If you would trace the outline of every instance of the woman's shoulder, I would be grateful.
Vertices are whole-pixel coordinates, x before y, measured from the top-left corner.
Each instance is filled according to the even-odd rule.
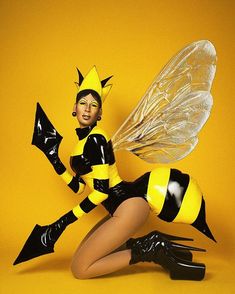
[[[95,126],[90,133],[88,137],[92,138],[99,137],[100,137],[100,136],[105,138],[107,142],[111,139],[110,138],[106,131],[101,128],[97,126]]]

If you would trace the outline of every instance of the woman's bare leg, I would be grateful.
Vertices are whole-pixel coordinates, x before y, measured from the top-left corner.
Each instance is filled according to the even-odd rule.
[[[103,218],[93,227],[92,228],[86,235],[82,241],[80,243],[77,249],[77,252],[81,247],[94,231],[109,219],[113,216],[110,215],[108,214]],[[123,244],[119,247],[113,251],[111,252],[114,252],[126,249],[126,245],[125,243]]]
[[[110,273],[118,270],[129,265],[129,262],[131,258],[131,250],[125,250],[113,253],[112,252],[134,235],[139,228],[143,225],[149,216],[150,208],[148,204],[144,199],[138,197],[136,198],[131,198],[125,201],[118,207],[113,216],[95,230],[82,245],[78,249],[75,253],[71,267],[73,273],[76,278],[83,279],[90,278]]]
[[[80,243],[77,249],[77,252],[85,242],[95,230],[99,227],[105,222],[112,217],[108,214],[97,223],[96,224],[86,235],[82,241]]]

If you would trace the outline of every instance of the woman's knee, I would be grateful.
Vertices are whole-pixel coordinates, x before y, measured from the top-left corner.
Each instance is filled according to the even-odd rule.
[[[71,264],[71,268],[70,268],[73,275],[76,279],[85,279],[89,278],[86,273],[87,268],[88,267],[79,262],[79,259],[75,259],[77,260],[73,260]]]
[[[118,208],[114,214],[113,217],[98,228],[91,234],[91,238],[87,240],[82,247],[76,252],[71,265],[71,270],[75,278],[80,279],[87,279],[89,278],[87,269],[97,260],[109,254],[129,239],[139,228],[147,219],[149,215],[150,211],[149,206],[144,199],[140,198],[131,198],[122,203]],[[95,248],[97,250],[91,250]]]
[[[73,275],[76,279],[87,279],[87,278],[84,274],[84,272],[81,272],[79,271],[75,268],[71,266],[71,271]]]

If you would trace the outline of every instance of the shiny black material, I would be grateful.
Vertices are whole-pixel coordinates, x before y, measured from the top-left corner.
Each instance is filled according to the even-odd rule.
[[[176,250],[172,249],[173,254],[177,257],[184,260],[191,261],[193,260],[193,254],[188,250]]]
[[[84,79],[84,78],[79,69],[77,68],[78,75],[79,79],[78,83],[75,84],[78,84],[79,87],[82,83]]]
[[[107,179],[105,180],[95,179],[93,180],[94,184],[93,185],[95,190],[96,190],[103,193],[108,194],[109,190],[109,180]]]
[[[108,141],[107,146],[107,150],[109,158],[109,164],[111,165],[115,163],[115,158],[113,150],[112,141],[110,141],[112,140]]]
[[[77,135],[79,139],[80,140],[84,139],[91,131],[97,124],[98,123],[94,123],[93,125],[85,127],[86,128],[76,128],[75,130]]]
[[[115,161],[114,153],[113,152],[112,145],[111,141],[107,142],[104,136],[99,134],[95,134],[89,135],[90,132],[96,124],[95,125],[81,129],[79,128],[76,129],[76,132],[80,140],[88,136],[87,140],[84,146],[83,154],[74,156],[71,156],[70,161],[71,166],[74,172],[78,173],[82,175],[86,174],[92,171],[92,166],[102,164],[113,164]]]
[[[109,197],[101,203],[111,215],[113,215],[118,206],[124,201],[130,198],[139,197],[143,198],[147,203],[146,197],[147,191],[150,172],[147,172],[133,182],[129,182],[123,181],[113,187],[109,189],[109,194],[108,192]]]
[[[131,259],[129,264],[135,264],[139,262],[153,262],[162,266],[166,270],[170,272],[170,276],[172,279],[185,280],[203,280],[205,273],[205,265],[201,263],[197,263],[190,261],[190,255],[185,255],[188,259],[183,259],[179,257],[180,255],[177,256],[178,252],[183,251],[205,251],[204,249],[188,246],[176,243],[170,240],[183,240],[183,239],[187,240],[187,238],[178,237],[169,235],[163,234],[157,231],[153,231],[145,236],[138,238],[134,239],[132,238],[126,242],[126,247],[131,250]]]
[[[190,178],[188,174],[185,174],[176,169],[171,169],[170,173],[170,177],[167,189],[167,193],[166,195],[164,204],[161,213],[157,216],[161,219],[168,222],[172,222],[175,218],[177,215],[179,211],[186,191],[189,183]],[[177,185],[178,187],[177,195],[174,194],[171,190],[171,185]]]
[[[96,205],[90,201],[88,197],[87,197],[80,203],[80,207],[84,212],[88,213],[97,206],[98,205]]]
[[[57,221],[50,225],[44,226],[36,225],[31,233],[17,258],[13,264],[15,265],[20,263],[42,255],[54,252],[54,247],[55,243],[67,226],[77,220],[77,217],[70,211],[63,216]]]
[[[169,240],[191,241],[193,241],[193,239],[184,237],[175,236],[163,233],[155,230],[155,231],[152,232],[144,236],[140,237],[142,243],[149,242],[150,239],[151,241],[151,237],[153,238],[158,236],[158,234],[160,234],[165,238]],[[188,250],[190,249],[182,249],[181,247],[181,250],[175,249],[173,246],[172,250],[175,255],[180,258],[186,260],[192,261],[193,257],[192,253]],[[129,249],[133,246],[137,246],[135,245],[138,244],[134,238],[130,238],[126,243],[126,248],[130,248]],[[202,251],[204,251],[204,249],[199,250]]]
[[[21,263],[36,257],[54,252],[54,249],[51,247],[47,247],[43,245],[41,241],[41,237],[45,232],[47,230],[48,226],[41,226],[37,224],[34,228],[24,245],[20,253],[16,259],[13,264],[14,265]]]
[[[202,202],[201,204],[200,211],[197,218],[191,225],[201,232],[209,238],[214,241],[217,242],[211,232],[206,222],[205,204],[204,198],[202,198]]]
[[[59,146],[63,137],[59,134],[51,123],[41,107],[39,103],[37,103],[36,115],[35,118],[34,131],[32,140],[32,144],[39,148],[46,156],[49,160],[53,166],[55,170],[59,175],[63,173],[66,169],[63,164],[60,160],[58,154],[58,152]]]
[[[114,76],[113,75],[101,81],[101,84],[103,88],[109,80],[110,79]]]
[[[72,112],[72,116],[76,117],[74,116],[76,116],[76,112]]]
[[[76,174],[83,175],[88,173],[92,171],[91,165],[89,160],[83,154],[81,155],[71,156],[70,159],[70,164],[73,170]]]
[[[80,183],[85,184],[84,180],[80,177],[77,175],[71,179],[73,180],[67,185],[76,193],[79,191]]]
[[[86,143],[84,147],[84,153],[83,151],[84,156],[90,159],[90,164],[93,165],[105,164],[109,163],[109,153],[107,149],[107,142],[104,136],[99,134],[93,134],[88,136]]]

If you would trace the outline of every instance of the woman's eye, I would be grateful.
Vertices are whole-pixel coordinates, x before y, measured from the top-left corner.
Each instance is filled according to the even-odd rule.
[[[81,105],[84,105],[86,103],[82,101],[78,103]]]
[[[93,107],[97,107],[97,105],[96,104],[92,104]]]

